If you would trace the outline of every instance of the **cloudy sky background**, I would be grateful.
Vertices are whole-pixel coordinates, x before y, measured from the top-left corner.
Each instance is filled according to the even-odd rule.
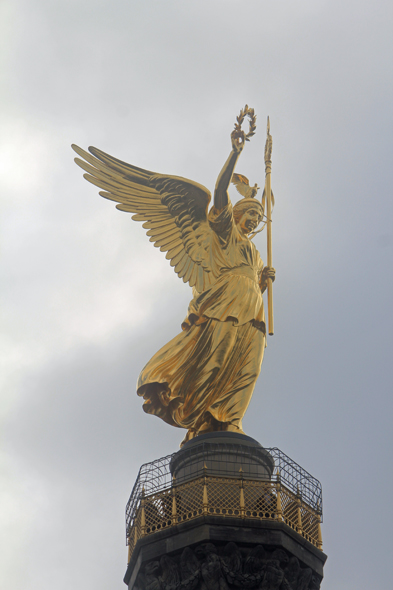
[[[391,589],[392,322],[393,281],[392,276],[392,46],[393,4],[387,0],[210,1],[4,0],[0,3],[2,92],[0,152],[1,186],[1,422],[1,587],[19,590],[122,589],[126,563],[124,508],[140,465],[177,450],[183,433],[142,412],[134,387],[140,369],[154,352],[178,332],[191,292],[174,274],[162,253],[152,247],[140,226],[99,196],[74,164],[70,144],[93,145],[135,165],[192,178],[212,189],[230,149],[230,134],[236,115],[246,102],[255,108],[260,126],[243,153],[236,170],[262,185],[266,115],[270,115],[273,139],[274,263],[278,274],[274,289],[275,335],[269,339],[262,372],[243,427],[265,446],[277,446],[322,481],[324,496],[323,548],[329,556],[322,588],[338,590]],[[265,260],[265,232],[254,239]]]

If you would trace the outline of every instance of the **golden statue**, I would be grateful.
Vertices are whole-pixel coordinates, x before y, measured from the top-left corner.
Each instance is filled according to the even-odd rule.
[[[262,203],[256,199],[257,185],[251,188],[246,177],[233,172],[245,144],[255,132],[255,112],[246,105],[239,115],[231,136],[232,150],[217,179],[213,207],[208,211],[211,194],[203,185],[180,177],[154,173],[125,163],[93,147],[86,152],[73,144],[72,148],[84,159],[75,158],[76,163],[86,171],[85,178],[102,189],[99,195],[117,202],[119,210],[134,213],[132,219],[143,222],[151,241],[164,252],[179,277],[193,288],[193,297],[182,325],[182,332],[157,352],[142,370],[137,383],[137,394],[144,398],[143,411],[159,417],[170,425],[187,429],[183,443],[200,434],[213,431],[230,431],[242,433],[242,419],[249,404],[261,367],[265,347],[266,329],[262,294],[275,278],[275,270],[270,266],[264,266],[258,251],[251,240],[260,222],[266,217],[271,259],[271,199],[270,180],[272,140],[269,131],[265,149],[266,181]],[[243,197],[232,207],[228,192],[231,179]],[[246,115],[250,119],[250,131],[246,134],[240,127]],[[267,215],[263,216],[265,200],[267,204]],[[273,333],[272,323],[268,333]]]

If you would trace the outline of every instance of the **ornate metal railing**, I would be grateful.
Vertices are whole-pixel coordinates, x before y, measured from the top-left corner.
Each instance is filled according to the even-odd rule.
[[[278,449],[267,449],[274,459],[275,465],[274,472],[270,480],[245,479],[240,471],[239,477],[210,476],[205,468],[203,476],[185,482],[178,482],[171,476],[170,469],[171,455],[142,466],[126,509],[127,537],[130,558],[138,539],[156,532],[202,516],[214,515],[226,518],[233,517],[261,520],[273,520],[283,522],[293,529],[318,548],[322,549],[322,541],[320,525],[322,518],[322,490],[319,482]]]

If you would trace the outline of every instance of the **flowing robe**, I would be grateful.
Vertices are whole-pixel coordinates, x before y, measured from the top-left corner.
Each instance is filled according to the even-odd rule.
[[[242,432],[242,419],[250,401],[261,367],[265,345],[265,321],[262,295],[259,284],[263,263],[255,246],[237,227],[233,218],[232,207],[230,203],[220,211],[213,207],[209,214],[210,234],[209,248],[210,266],[218,279],[202,293],[195,291],[182,327],[183,331],[157,352],[142,370],[138,380],[137,393],[145,399],[144,411],[158,416],[171,425],[187,429],[195,434],[215,430],[229,430]]]

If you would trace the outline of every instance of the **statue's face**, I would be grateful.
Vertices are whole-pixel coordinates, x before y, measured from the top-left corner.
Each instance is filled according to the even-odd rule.
[[[253,232],[257,227],[261,221],[262,218],[261,213],[259,208],[255,207],[251,207],[245,211],[242,216],[238,221],[238,225],[243,234],[247,235]]]

